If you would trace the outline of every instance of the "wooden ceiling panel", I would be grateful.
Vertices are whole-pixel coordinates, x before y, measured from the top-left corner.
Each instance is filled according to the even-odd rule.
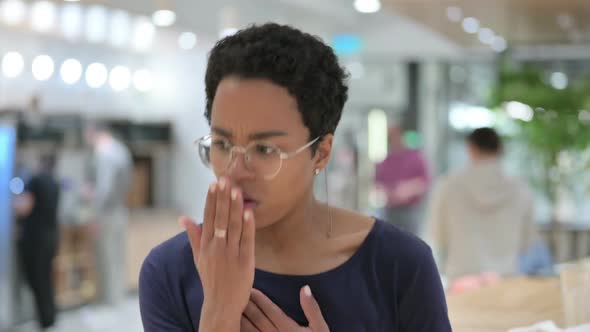
[[[452,22],[447,18],[447,8],[453,6],[461,8],[465,17],[475,17],[480,21],[481,26],[488,27],[505,38],[512,44],[536,44],[567,43],[590,44],[590,0],[383,0],[386,8],[405,16],[409,17],[446,36],[452,40],[464,46],[481,46],[476,34],[468,34],[463,31],[460,23]],[[560,26],[559,20],[571,23]]]

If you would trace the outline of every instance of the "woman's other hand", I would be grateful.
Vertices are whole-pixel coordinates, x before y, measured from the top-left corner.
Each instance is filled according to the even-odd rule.
[[[322,314],[319,305],[313,296],[309,286],[305,286],[300,291],[300,303],[307,319],[309,323],[308,327],[299,326],[296,322],[289,317],[275,304],[265,295],[259,291],[253,288],[250,300],[242,317],[240,332],[274,332],[278,331],[301,332],[329,332],[329,328]]]

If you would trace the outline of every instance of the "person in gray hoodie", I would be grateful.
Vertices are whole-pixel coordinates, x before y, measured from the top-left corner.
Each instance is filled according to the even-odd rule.
[[[90,224],[91,233],[95,240],[97,272],[97,300],[102,303],[113,305],[120,304],[126,294],[125,255],[128,214],[126,202],[132,179],[132,158],[131,153],[127,147],[113,135],[108,125],[100,123],[90,123],[85,129],[85,140],[93,149],[93,163],[91,171],[92,183],[89,191],[86,195],[92,206],[95,214],[94,219]]]
[[[440,179],[435,188],[431,198],[428,215],[429,235],[441,272],[451,284],[460,277],[488,273],[496,273],[503,276],[517,274],[519,256],[526,251],[535,239],[535,227],[533,219],[533,200],[527,186],[520,181],[505,174],[501,165],[502,149],[502,142],[496,131],[490,128],[478,128],[467,137],[467,146],[470,162],[467,167]]]

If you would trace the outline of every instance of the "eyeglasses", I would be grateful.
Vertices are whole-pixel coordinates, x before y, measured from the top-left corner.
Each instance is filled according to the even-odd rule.
[[[231,169],[233,166],[236,154],[240,153],[244,155],[245,165],[247,169],[264,179],[270,180],[277,176],[282,166],[284,160],[291,158],[313,145],[321,137],[318,137],[292,152],[286,153],[276,146],[272,144],[263,142],[252,142],[245,147],[235,146],[227,139],[223,138],[213,138],[210,134],[201,138],[194,143],[198,145],[199,154],[201,161],[208,167],[216,171],[222,172]]]

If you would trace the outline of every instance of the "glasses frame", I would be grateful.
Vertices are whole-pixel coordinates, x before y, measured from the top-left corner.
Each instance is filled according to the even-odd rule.
[[[282,168],[283,162],[285,160],[292,158],[311,146],[319,140],[321,136],[319,136],[304,145],[294,151],[290,152],[286,152],[282,151],[279,147],[273,144],[267,144],[276,149],[277,153],[278,153],[280,162],[277,171],[273,174],[262,177],[266,180],[271,180],[275,178],[279,173]],[[248,166],[248,161],[246,157],[246,152],[258,142],[252,142],[244,147],[236,145],[232,145],[230,151],[230,159],[226,169],[229,170],[234,162],[235,152],[240,153],[244,155],[245,164],[248,169],[252,171]],[[206,140],[211,140],[213,135],[209,134],[196,140],[194,143],[198,147],[199,151],[199,155],[201,160],[205,166],[213,170],[213,168],[210,162],[206,162],[200,152],[201,148]],[[208,147],[210,150],[211,146]]]

